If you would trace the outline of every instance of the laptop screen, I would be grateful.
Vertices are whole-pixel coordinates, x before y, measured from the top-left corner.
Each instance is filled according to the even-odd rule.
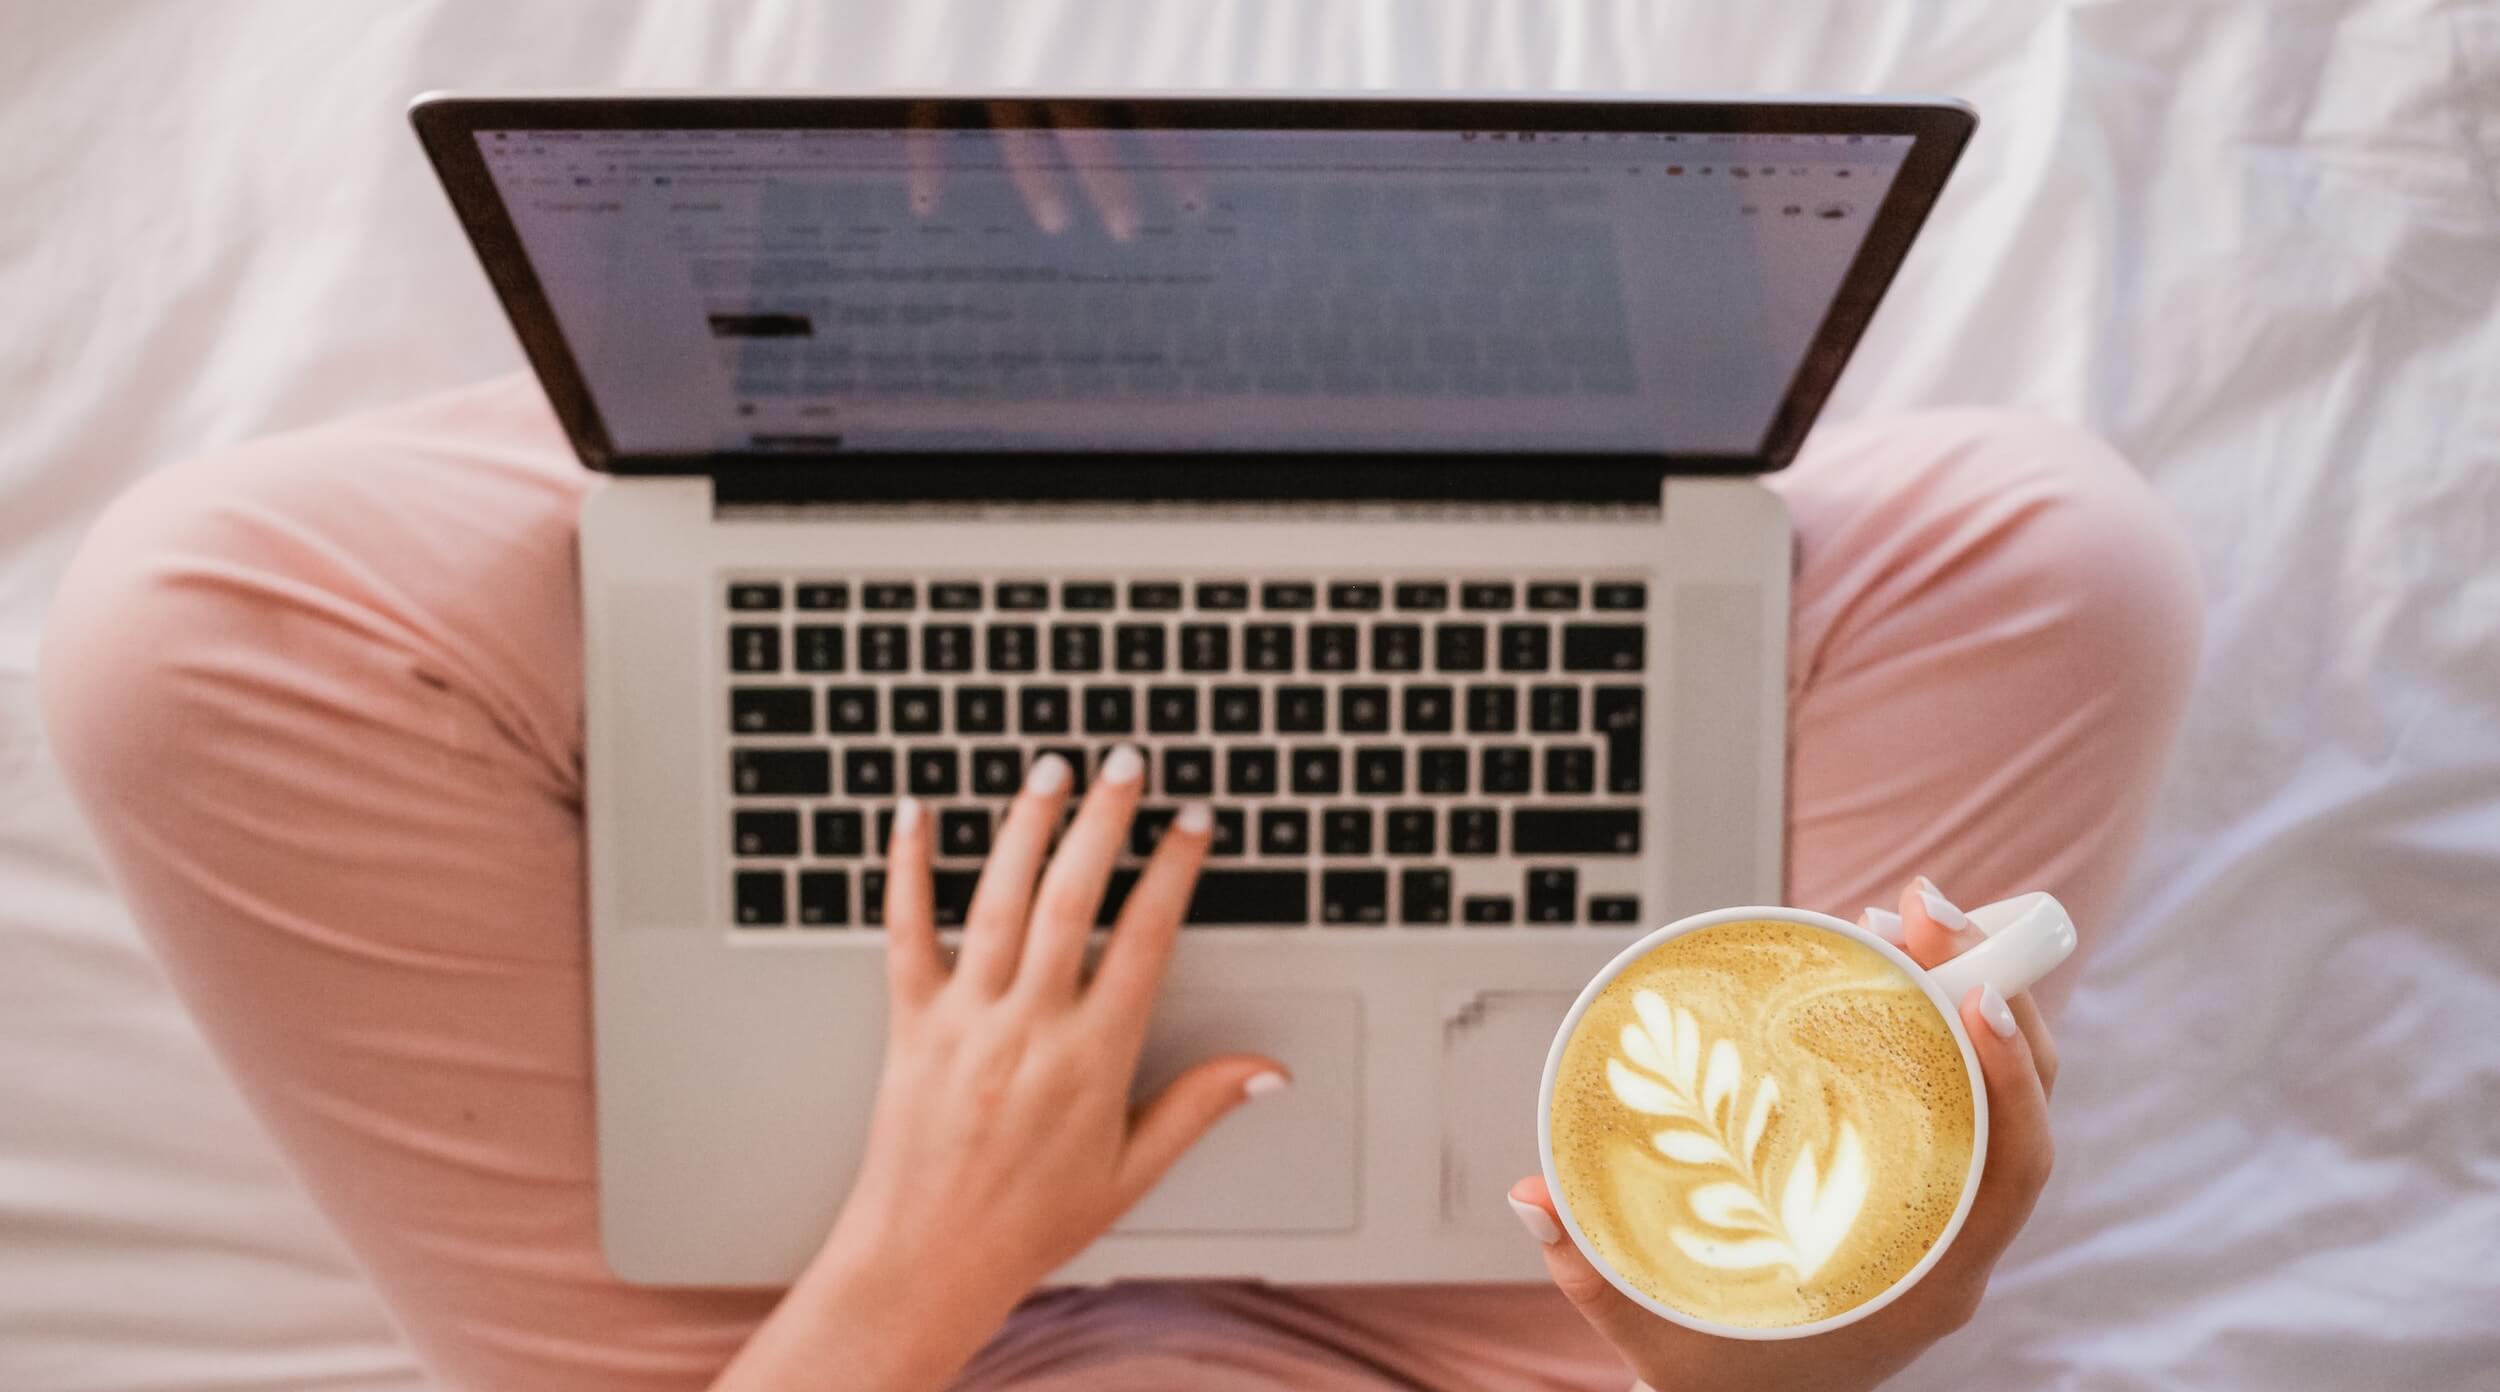
[[[477,147],[614,451],[623,455],[951,451],[1537,451],[1730,456],[1759,450],[1914,138],[1908,135],[1475,130],[735,129],[476,129]]]

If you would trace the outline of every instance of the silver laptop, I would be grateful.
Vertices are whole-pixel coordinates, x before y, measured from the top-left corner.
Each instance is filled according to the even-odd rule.
[[[1219,828],[1144,1059],[1141,1090],[1218,1049],[1271,1052],[1298,1081],[1229,1119],[1063,1278],[1243,1276],[1331,1282],[1536,1279],[1502,1194],[1535,1166],[1533,1103],[1548,1038],[1583,981],[1635,934],[1693,910],[1780,899],[1789,528],[1757,476],[1790,460],[1943,183],[1973,120],[1950,102],[1136,96],[1013,96],[426,97],[413,120],[577,452],[607,478],[582,515],[589,909],[602,1225],[609,1263],[638,1283],[763,1285],[792,1277],[828,1231],[863,1143],[883,1035],[880,849],[894,798],[909,790],[936,816],[944,916],[960,914],[1005,801],[1038,751],[1062,749],[1081,770],[1133,739],[1151,763],[1134,855],[1186,799],[1211,799]]]

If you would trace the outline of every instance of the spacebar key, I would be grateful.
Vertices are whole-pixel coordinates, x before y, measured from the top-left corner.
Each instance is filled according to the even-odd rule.
[[[1602,855],[1637,854],[1640,848],[1640,810],[1636,808],[1585,809],[1522,809],[1512,813],[1512,852],[1518,855]]]
[[[1298,870],[1207,870],[1199,876],[1186,921],[1191,924],[1304,926],[1309,922],[1309,872]]]

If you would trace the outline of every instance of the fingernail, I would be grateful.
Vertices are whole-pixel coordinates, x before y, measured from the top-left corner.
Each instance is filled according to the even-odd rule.
[[[1188,833],[1197,834],[1209,831],[1213,825],[1212,807],[1204,802],[1191,802],[1182,808],[1175,818],[1175,826]]]
[[[1142,774],[1144,763],[1141,755],[1133,745],[1121,744],[1114,749],[1101,766],[1098,776],[1103,783],[1126,784],[1136,781]]]
[[[2010,1039],[2016,1032],[2018,1024],[2007,1000],[1993,984],[1983,984],[1980,1003],[1981,1013],[1993,1032],[2001,1039]]]
[[[1905,945],[1906,941],[1901,919],[1896,912],[1873,906],[1869,906],[1862,911],[1860,925],[1895,946]]]
[[[1038,794],[1056,793],[1068,784],[1070,772],[1067,762],[1059,755],[1053,753],[1043,755],[1035,761],[1028,773],[1025,784],[1026,791]]]
[[[915,797],[905,796],[897,804],[891,830],[892,835],[898,836],[910,833],[918,826],[922,813],[922,806]]]
[[[1926,877],[1920,876],[1914,882],[1914,887],[1928,915],[1940,925],[1950,930],[1959,931],[1969,926],[1968,916],[1943,895]]]
[[[1271,1070],[1260,1072],[1247,1079],[1243,1086],[1244,1098],[1253,1100],[1285,1088],[1290,1080],[1280,1072]]]
[[[1563,1234],[1554,1218],[1541,1207],[1513,1196],[1508,1198],[1508,1203],[1530,1235],[1542,1245],[1550,1246],[1562,1241]]]

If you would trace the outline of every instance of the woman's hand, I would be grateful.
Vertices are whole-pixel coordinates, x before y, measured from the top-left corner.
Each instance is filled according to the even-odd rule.
[[[898,806],[890,838],[885,912],[891,1025],[864,1161],[833,1232],[811,1267],[715,1389],[941,1387],[1037,1282],[1083,1250],[1235,1105],[1287,1081],[1275,1061],[1249,1054],[1202,1061],[1133,1113],[1128,1099],[1145,1030],[1212,831],[1207,808],[1193,804],[1174,819],[1124,905],[1090,981],[1084,980],[1088,939],[1142,788],[1143,758],[1126,745],[1111,754],[1045,870],[1048,842],[1062,812],[1071,770],[1054,754],[1038,758],[1003,824],[968,910],[960,955],[950,971],[942,959],[933,921],[929,817],[911,800]]]
[[[1973,990],[1959,1005],[1984,1075],[1990,1111],[1990,1135],[1981,1186],[1961,1231],[1935,1267],[1894,1303],[1858,1322],[1825,1334],[1785,1341],[1745,1341],[1702,1334],[1649,1314],[1610,1284],[1564,1234],[1542,1178],[1524,1179],[1511,1190],[1511,1204],[1541,1243],[1551,1278],[1594,1328],[1612,1343],[1648,1386],[1660,1392],[1710,1392],[1778,1388],[1793,1392],[1856,1392],[1875,1387],[1974,1316],[1992,1269],[2029,1216],[2050,1171],[2053,1154],[2046,1105],[2058,1069],[2054,1042],[2028,992],[2007,1002],[1986,988]],[[1896,941],[1922,966],[1935,967],[1984,939],[1923,877],[1901,892],[1898,929],[1873,909],[1867,926]]]

